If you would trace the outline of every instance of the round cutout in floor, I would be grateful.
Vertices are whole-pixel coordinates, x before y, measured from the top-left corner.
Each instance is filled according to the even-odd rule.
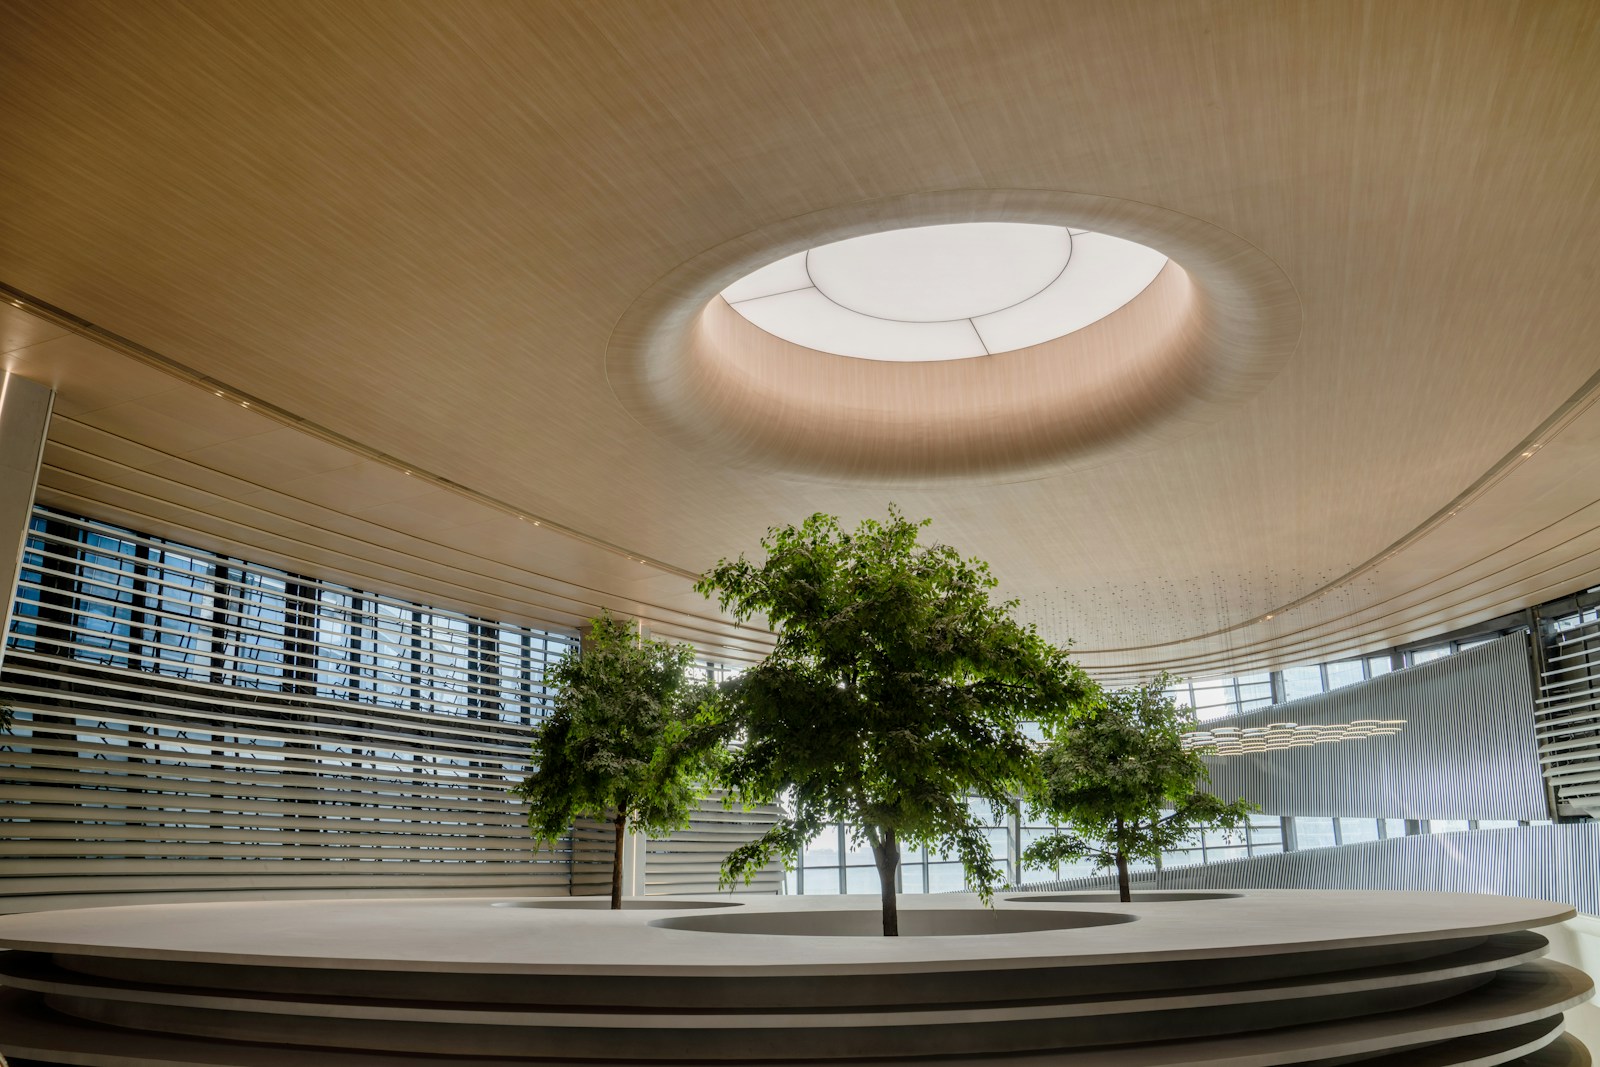
[[[898,918],[901,937],[978,936],[1073,930],[1134,921],[1134,916],[1110,912],[1037,911],[1010,909],[901,909]],[[782,912],[752,912],[667,918],[651,923],[657,927],[713,933],[824,937],[882,937],[882,915],[878,909],[855,909]]]
[[[611,910],[609,897],[586,897],[582,898],[557,898],[504,901],[494,902],[493,907],[506,907],[563,910],[602,911]],[[735,908],[741,906],[738,902],[716,902],[659,898],[624,898],[621,911],[658,911],[701,910]]]

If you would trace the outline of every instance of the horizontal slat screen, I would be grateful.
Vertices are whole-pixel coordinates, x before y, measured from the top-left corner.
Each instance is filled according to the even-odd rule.
[[[1248,754],[1205,757],[1213,781],[1208,790],[1224,798],[1245,797],[1268,815],[1414,819],[1538,820],[1550,817],[1536,743],[1528,637],[1518,632],[1450,656],[1326,693],[1207,723],[1205,727],[1266,727],[1275,723],[1332,725],[1364,720],[1406,720],[1399,734]]]
[[[1600,818],[1600,620],[1581,621],[1581,617],[1558,621],[1547,638],[1538,703],[1538,734],[1540,755],[1545,774],[1565,814],[1584,814]]]
[[[14,736],[0,738],[0,902],[31,896],[286,890],[601,893],[610,888],[612,827],[583,820],[561,841],[539,845],[528,834],[525,809],[507,790],[526,773],[531,727],[547,710],[546,669],[577,647],[574,637],[480,620],[297,576],[57,512],[36,508],[25,553],[0,681],[0,699],[17,709]],[[713,892],[724,852],[766,830],[772,813],[729,813],[709,801],[686,832],[648,846],[648,892]],[[772,892],[782,887],[775,868],[750,888]]]
[[[728,853],[741,845],[760,837],[776,822],[778,812],[774,806],[763,806],[747,811],[738,808],[726,809],[718,796],[702,800],[690,826],[663,840],[652,840],[647,843],[646,875],[647,893],[651,895],[712,893],[718,891],[721,866]],[[783,891],[783,868],[775,862],[760,872],[748,885],[741,882],[731,887],[734,892],[778,893]]]
[[[0,684],[0,698],[17,710],[0,762],[0,896],[283,888],[499,888],[566,894],[575,880],[610,879],[610,855],[588,856],[569,839],[540,847],[528,834],[524,809],[507,790],[526,773],[530,727],[546,709],[546,668],[576,647],[572,637],[480,620],[322,582],[37,508],[25,550]]]

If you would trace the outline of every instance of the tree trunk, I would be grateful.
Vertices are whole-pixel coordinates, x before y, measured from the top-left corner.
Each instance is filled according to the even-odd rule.
[[[1116,850],[1115,855],[1118,877],[1118,886],[1120,901],[1126,903],[1131,902],[1131,889],[1128,863],[1122,840],[1123,830],[1123,822],[1120,816],[1116,820],[1117,839],[1115,843]]]
[[[626,813],[618,812],[615,818],[615,839],[610,906],[611,910],[620,910],[622,906],[623,864],[626,820]]]
[[[896,888],[896,874],[900,858],[894,828],[887,828],[882,831],[881,838],[868,837],[872,841],[875,863],[879,877],[882,903],[883,935],[889,937],[899,936]]]

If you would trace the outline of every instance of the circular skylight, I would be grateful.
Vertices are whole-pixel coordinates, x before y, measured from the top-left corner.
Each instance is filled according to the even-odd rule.
[[[996,354],[1032,346],[1069,334],[1113,313],[1144,290],[1167,262],[1166,256],[1150,248],[1103,234],[1063,227],[1016,223],[965,223],[901,229],[845,240],[792,255],[753,272],[723,290],[721,296],[746,320],[775,336],[804,347],[839,355],[886,361],[938,361]]]

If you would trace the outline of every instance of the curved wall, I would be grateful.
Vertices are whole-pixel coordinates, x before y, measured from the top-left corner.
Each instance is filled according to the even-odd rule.
[[[1269,815],[1415,819],[1536,820],[1550,818],[1535,731],[1534,696],[1527,634],[1516,633],[1456,654],[1322,694],[1204,724],[1203,728],[1262,729],[1278,723],[1323,726],[1370,720],[1405,720],[1399,734],[1256,753],[1205,757],[1211,776],[1210,792],[1228,799],[1243,796]]]

